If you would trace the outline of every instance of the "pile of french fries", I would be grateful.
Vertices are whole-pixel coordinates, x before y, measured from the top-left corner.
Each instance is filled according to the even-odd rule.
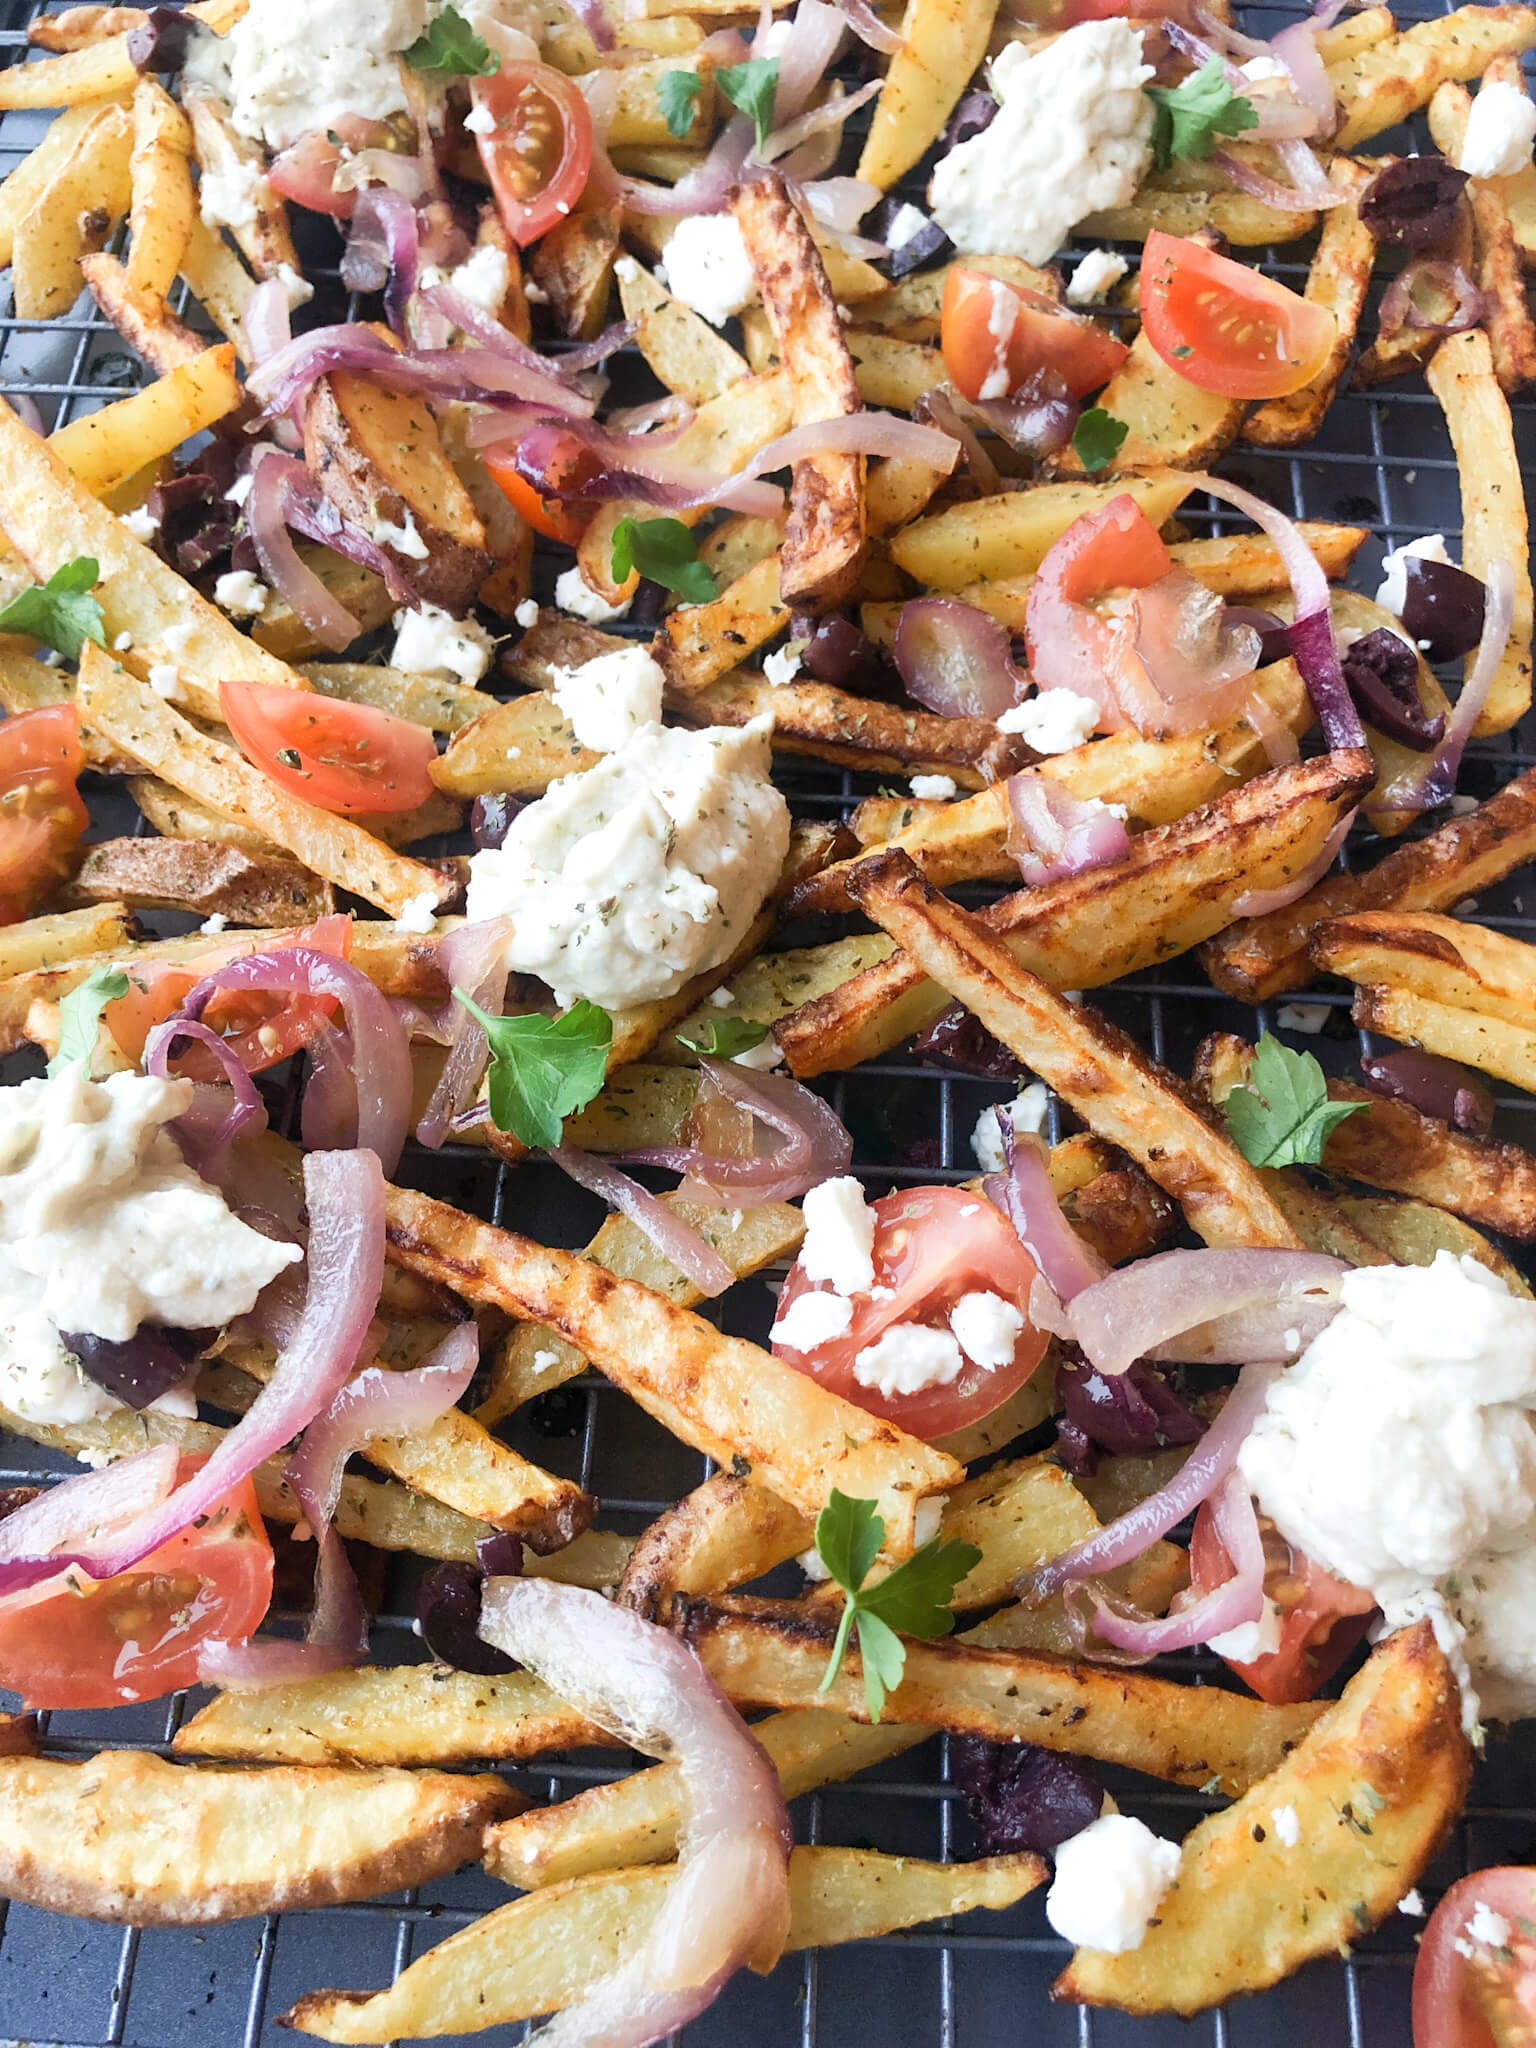
[[[1529,1294],[1497,1238],[1536,1243],[1536,1157],[1337,1081],[1335,1098],[1371,1104],[1330,1133],[1321,1173],[1251,1167],[1218,1114],[1254,1049],[1224,1034],[1177,1076],[1078,997],[1182,955],[1250,1006],[1334,975],[1353,984],[1356,1023],[1536,1091],[1536,950],[1451,913],[1536,857],[1536,772],[1268,916],[1241,907],[1306,872],[1359,807],[1383,839],[1410,824],[1384,795],[1406,759],[1388,740],[1270,768],[1263,729],[1308,737],[1314,712],[1293,662],[1258,673],[1254,714],[1176,739],[1117,733],[1035,763],[1066,791],[1125,806],[1132,837],[1123,860],[1040,888],[1019,888],[1004,779],[1033,756],[993,726],[761,672],[796,609],[848,605],[882,646],[912,595],[949,594],[1019,631],[1035,571],[1074,520],[1129,492],[1196,578],[1234,603],[1282,604],[1286,572],[1263,535],[1194,538],[1178,521],[1191,478],[1234,446],[1294,450],[1319,437],[1338,389],[1423,371],[1457,461],[1467,570],[1514,565],[1515,616],[1478,732],[1508,733],[1531,706],[1532,616],[1526,506],[1508,399],[1536,380],[1524,267],[1536,261],[1536,172],[1473,184],[1471,219],[1484,322],[1452,337],[1363,332],[1377,247],[1357,208],[1377,138],[1420,109],[1439,148],[1455,151],[1478,80],[1520,83],[1536,6],[1476,4],[1407,28],[1368,6],[1318,36],[1341,111],[1328,174],[1348,197],[1320,224],[1306,292],[1337,316],[1339,347],[1305,390],[1253,407],[1196,390],[1139,339],[1098,403],[1129,428],[1112,472],[1090,478],[1073,453],[980,491],[916,461],[827,454],[800,463],[781,519],[687,512],[720,595],[666,608],[652,642],[674,718],[700,726],[772,718],[775,750],[881,778],[948,775],[955,801],[871,793],[841,823],[798,823],[779,886],[730,959],[674,996],[616,1014],[607,1085],[566,1134],[598,1155],[675,1142],[698,1089],[697,1025],[732,1017],[766,1026],[801,1079],[878,1061],[959,1002],[1082,1122],[1050,1155],[1051,1182],[1081,1237],[1117,1265],[1191,1232],[1209,1245],[1321,1249],[1361,1265],[1468,1252]],[[528,1570],[607,1592],[681,1635],[745,1710],[791,1797],[847,1779],[946,1730],[1096,1757],[1222,1800],[1187,1840],[1179,1881],[1138,1950],[1077,1953],[1056,1995],[1137,2013],[1194,2013],[1356,1942],[1417,1883],[1462,1807],[1471,1768],[1454,1679],[1426,1624],[1380,1643],[1336,1701],[1291,1707],[1082,1660],[1060,1603],[1019,1604],[1013,1584],[1163,1483],[1167,1459],[1112,1458],[1079,1483],[1037,1441],[1056,1408],[1052,1359],[998,1412],[942,1444],[916,1441],[696,1313],[701,1294],[629,1220],[612,1214],[582,1252],[554,1248],[401,1185],[389,1191],[383,1363],[411,1367],[466,1313],[478,1317],[491,1360],[473,1405],[370,1451],[342,1484],[337,1529],[382,1551],[465,1563],[495,1530],[523,1538]],[[0,1052],[57,1048],[60,1001],[103,965],[141,972],[271,950],[347,898],[361,900],[350,957],[389,996],[442,1005],[464,862],[423,853],[487,793],[530,799],[592,764],[552,697],[553,675],[627,642],[548,608],[513,640],[509,620],[531,592],[532,540],[469,448],[461,407],[437,417],[347,371],[322,379],[306,415],[306,446],[338,508],[417,524],[430,600],[507,622],[497,694],[326,652],[279,601],[246,633],[124,525],[192,437],[242,416],[244,321],[256,284],[301,267],[285,202],[263,181],[253,220],[227,240],[201,222],[195,181],[245,148],[207,99],[185,108],[126,54],[137,9],[77,6],[33,23],[36,58],[0,73],[0,108],[61,110],[0,191],[0,248],[20,321],[59,319],[85,290],[155,374],[142,389],[42,437],[0,405],[0,598],[94,558],[105,641],[61,668],[20,638],[0,639],[0,704],[11,713],[75,701],[91,772],[134,800],[147,830],[92,846],[50,909],[0,931]],[[42,1756],[25,1716],[0,1727],[0,1895],[131,1924],[185,1924],[394,1891],[475,1858],[522,1895],[423,1955],[388,1990],[311,1992],[288,2018],[323,2040],[366,2043],[515,2023],[574,2003],[641,1936],[665,1898],[682,1815],[676,1765],[660,1763],[551,1806],[529,1806],[496,1769],[612,1740],[528,1673],[480,1679],[427,1662],[218,1695],[179,1728],[172,1763],[128,1749],[79,1763]],[[787,429],[876,406],[905,412],[947,381],[938,341],[944,267],[892,282],[803,220],[779,181],[759,180],[735,204],[762,290],[730,341],[658,281],[668,223],[604,201],[575,211],[524,260],[548,333],[593,337],[618,307],[658,384],[693,409],[675,453],[726,475]],[[881,1725],[868,1726],[856,1655],[820,1690],[836,1609],[747,1590],[801,1552],[832,1489],[878,1504],[892,1561],[912,1550],[919,1503],[943,1496],[942,1531],[978,1546],[952,1641],[913,1644]],[[223,727],[218,685],[232,676],[380,707],[438,736],[434,800],[402,818],[340,818],[275,787]],[[635,1541],[602,1527],[602,1502],[512,1449],[499,1430],[532,1401],[593,1369],[720,1469]],[[948,1866],[821,1845],[793,1852],[791,1950],[856,1940],[1024,1897],[1047,1873],[1025,1853]],[[980,62],[1030,29],[969,0],[907,0],[857,172],[886,189],[926,159]],[[720,124],[708,71],[686,135],[660,121],[656,79],[740,9],[649,0],[619,24],[630,49],[607,142],[619,169],[668,182],[697,164]],[[1251,199],[1211,164],[1180,162],[1080,231],[1091,240],[1215,232],[1240,249],[1303,240],[1320,221]],[[66,1426],[0,1422],[50,1448],[100,1461],[164,1440],[205,1454],[273,1373],[271,1348],[227,1336],[203,1365],[201,1421],[151,1411]],[[708,1211],[665,1197],[743,1280],[784,1270],[804,1235],[794,1204]],[[1367,530],[1305,521],[1344,626],[1367,631],[1388,615],[1343,584]],[[306,542],[300,552],[367,630],[394,609],[382,579]],[[1157,1614],[1188,1585],[1187,1553],[1164,1541],[1112,1582]],[[591,592],[615,604],[634,594],[612,567],[623,502],[601,506],[575,556]],[[575,76],[598,66],[589,30],[548,0],[545,58]],[[487,205],[479,233],[509,253],[508,331],[532,336],[523,267]],[[255,1475],[262,1513],[276,1526],[302,1519],[277,1457]],[[140,912],[214,918],[218,935],[147,936]],[[1059,299],[1062,278],[999,255],[980,266]],[[523,1148],[484,1120],[463,1132],[516,1167]],[[261,1170],[296,1178],[298,1149],[265,1135]],[[412,1050],[423,1105],[444,1055],[424,1038]],[[1301,1816],[1299,1846],[1254,1823],[1284,1805]],[[225,30],[242,0],[203,0],[189,11]],[[842,935],[809,943],[796,919],[847,917]],[[1375,1796],[1373,1831],[1348,1824],[1363,1785]],[[978,913],[949,893],[974,883],[996,892]],[[149,679],[169,662],[180,680],[174,704]],[[97,1072],[129,1063],[104,1033]],[[1446,699],[1421,662],[1425,710]]]

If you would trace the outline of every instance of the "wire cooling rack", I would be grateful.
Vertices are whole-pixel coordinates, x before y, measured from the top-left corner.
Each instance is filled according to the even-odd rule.
[[[1174,2042],[1224,2048],[1407,2048],[1415,1922],[1399,1916],[1342,1960],[1317,1963],[1277,1990],[1193,2022],[1136,2019],[1050,2003],[1048,1989],[1067,1952],[1047,1926],[1039,1894],[1004,1914],[979,1914],[880,1941],[789,1959],[766,1981],[743,1975],[686,2037],[697,2048],[837,2048],[869,2035],[930,2048],[1003,2048],[1024,2033],[1034,2048],[1156,2048]],[[123,1930],[0,1903],[0,2048],[271,2048],[288,2039],[274,2020],[306,1988],[381,1986],[416,1956],[509,1895],[476,1867],[439,1883],[378,1901],[197,1930]],[[1368,524],[1374,535],[1353,580],[1371,590],[1383,548],[1438,530],[1454,544],[1460,526],[1455,467],[1436,402],[1417,380],[1373,394],[1345,392],[1330,412],[1322,446],[1285,457],[1236,449],[1222,469],[1294,514]],[[636,1532],[711,1468],[595,1375],[513,1417],[507,1432],[520,1449],[599,1496],[604,1525]],[[829,1096],[856,1136],[855,1168],[875,1193],[907,1182],[965,1178],[974,1169],[968,1137],[983,1106],[1013,1091],[922,1066],[899,1054],[829,1082]],[[798,1838],[943,1859],[972,1853],[968,1821],[948,1782],[942,1737],[897,1761],[795,1803]],[[69,317],[39,329],[13,319],[8,285],[0,284],[0,391],[30,395],[50,426],[91,411],[142,381],[143,368],[84,298]],[[487,1216],[577,1246],[595,1229],[601,1210],[550,1168],[507,1169],[469,1149],[433,1155],[412,1147],[401,1177]],[[1536,1858],[1536,1730],[1494,1736],[1465,1815],[1423,1889],[1428,1900],[1467,1868]],[[1212,1029],[1255,1030],[1254,1013],[1217,995],[1186,961],[1097,993],[1095,1003],[1175,1068],[1187,1071],[1196,1043]],[[165,1749],[190,1707],[185,1696],[109,1714],[55,1713],[46,1722],[47,1748],[67,1757],[114,1745]],[[1184,1835],[1211,1802],[1107,1771],[1118,1802],[1170,1838]],[[841,816],[870,781],[790,760],[779,777],[799,815]],[[510,1773],[536,1800],[557,1800],[623,1769],[608,1752]],[[1536,759],[1536,722],[1519,734],[1474,751],[1461,781],[1481,797]],[[1523,936],[1536,930],[1536,878],[1515,877],[1476,905],[1478,919]],[[402,1572],[374,1631],[379,1662],[415,1660],[409,1575]],[[1342,1072],[1360,1050],[1343,994],[1323,995],[1321,1031],[1298,1040]],[[772,1312],[766,1283],[737,1287],[723,1310],[730,1329],[762,1339]],[[13,1441],[0,1446],[0,1487],[68,1468],[70,1462]],[[39,138],[48,117],[21,114],[0,122],[0,171],[8,171]],[[338,318],[343,303],[331,248],[307,267],[322,289],[307,318]],[[0,0],[0,57],[19,60],[33,4]],[[89,792],[101,835],[134,829],[137,814],[104,785]],[[1536,1102],[1517,1095],[1500,1099],[1502,1131],[1536,1145]],[[1273,273],[1299,284],[1307,250],[1268,251]],[[1526,459],[1536,447],[1536,404],[1517,406],[1517,433]],[[1222,1669],[1199,1651],[1169,1665],[1200,1682]],[[1289,1012],[1263,1009],[1257,1022],[1292,1037]],[[1192,527],[1220,532],[1224,519],[1184,509]],[[1253,11],[1256,32],[1274,32],[1286,15]],[[786,935],[807,944],[835,929],[825,923]],[[1387,136],[1376,147],[1420,147],[1423,139]],[[1405,19],[1438,11],[1410,0]]]

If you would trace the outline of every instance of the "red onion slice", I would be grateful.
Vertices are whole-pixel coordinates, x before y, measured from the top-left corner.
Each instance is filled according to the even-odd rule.
[[[317,329],[297,339],[250,376],[249,389],[263,402],[265,418],[289,413],[318,381],[338,369],[355,370],[392,390],[417,393],[429,400],[448,402],[507,398],[585,417],[595,412],[595,402],[564,382],[548,368],[536,368],[510,358],[502,349],[419,350],[397,349],[365,325],[351,324]]]
[[[156,1445],[98,1470],[70,1475],[0,1521],[0,1592],[17,1591],[62,1572],[71,1563],[90,1569],[92,1552],[110,1540],[113,1530],[161,1506],[175,1487],[179,1458],[175,1445]],[[108,1576],[99,1569],[93,1576]]]
[[[1281,1368],[1270,1364],[1246,1365],[1222,1409],[1173,1480],[1114,1521],[1035,1572],[1023,1576],[1014,1588],[1021,1599],[1037,1604],[1062,1591],[1069,1584],[1106,1573],[1139,1557],[1205,1500],[1232,1469],[1241,1446],[1266,1401],[1268,1389]]]
[[[1026,768],[1008,779],[1006,786],[1010,815],[1008,854],[1017,861],[1026,886],[1035,887],[1127,859],[1131,849],[1126,822],[1110,807],[1094,799],[1078,799],[1056,779]]]
[[[1004,1114],[999,1119],[1008,1172],[983,1181],[983,1193],[1007,1219],[1034,1260],[1055,1301],[1041,1297],[1038,1305],[1033,1291],[1030,1306],[1031,1319],[1061,1335],[1073,1332],[1069,1304],[1104,1278],[1109,1268],[1070,1226],[1050,1180],[1045,1147],[1040,1139],[1014,1131],[1011,1118]]]
[[[887,54],[894,54],[905,47],[904,38],[881,21],[867,0],[837,0],[839,9],[853,33],[870,47]]]
[[[1214,151],[1213,160],[1235,187],[1275,210],[1297,213],[1326,210],[1344,203],[1347,195],[1329,183],[1319,162],[1304,139],[1290,137],[1278,141],[1275,146],[1294,182],[1289,186],[1281,185],[1229,150]]]
[[[735,1272],[702,1236],[668,1209],[665,1203],[609,1162],[601,1161],[577,1147],[563,1143],[551,1149],[549,1156],[574,1180],[602,1198],[636,1225],[660,1253],[692,1280],[708,1298],[719,1298],[736,1280]]]
[[[834,97],[788,121],[768,135],[757,153],[762,162],[772,163],[790,153],[811,137],[826,131],[837,131],[857,109],[879,93],[883,86],[883,79],[874,79],[847,95]],[[801,12],[808,0],[802,0]]]
[[[724,125],[703,162],[669,189],[610,173],[625,207],[634,213],[661,216],[684,216],[722,212],[727,207],[730,190],[739,179],[753,144],[754,125],[748,116],[739,113]]]
[[[1388,339],[1406,326],[1428,333],[1450,335],[1464,331],[1481,321],[1486,307],[1486,295],[1462,265],[1432,257],[1414,257],[1392,281],[1383,296],[1379,312],[1379,330]],[[1421,309],[1415,294],[1423,284],[1445,294],[1450,308],[1443,318],[1435,318]]]
[[[1132,592],[1123,615],[1111,623],[1110,638],[1114,652],[1113,683],[1123,711],[1147,735],[1174,736],[1227,723],[1249,692],[1249,680],[1260,658],[1263,638],[1254,628],[1234,619],[1219,598],[1184,569],[1174,565],[1165,575]]]
[[[1485,578],[1486,594],[1483,630],[1474,663],[1454,707],[1445,735],[1432,759],[1403,792],[1393,792],[1394,808],[1412,811],[1428,809],[1448,801],[1454,792],[1462,756],[1485,704],[1508,643],[1514,608],[1514,570],[1509,560],[1501,559],[1490,564]]]
[[[823,1181],[845,1174],[852,1160],[852,1138],[831,1108],[813,1091],[786,1076],[754,1071],[705,1056],[700,1058],[701,1087],[708,1086],[784,1137],[786,1143],[767,1155],[745,1160],[718,1157],[691,1146],[642,1148],[625,1156],[629,1163],[657,1165],[687,1175],[687,1196],[702,1206],[737,1207],[798,1198]]]
[[[1301,1327],[1308,1342],[1338,1309],[1338,1282],[1347,1268],[1342,1260],[1304,1251],[1203,1249],[1157,1253],[1107,1277],[1072,1300],[1074,1332],[1090,1362],[1105,1375],[1122,1374],[1136,1359],[1151,1356],[1236,1363],[1285,1360],[1301,1347],[1285,1344],[1285,1333]],[[1247,1347],[1228,1356],[1222,1338],[1233,1325],[1242,1327]]]
[[[789,1927],[788,1855],[792,1835],[777,1774],[752,1735],[690,1650],[660,1629],[591,1592],[538,1578],[495,1578],[484,1587],[480,1636],[531,1670],[579,1712],[646,1754],[669,1757],[680,1769],[687,1811],[675,1879],[651,1928],[579,2005],[569,2008],[541,2031],[546,2048],[648,2048],[703,2013],[743,1963],[769,1968],[782,1949]]]
[[[1238,918],[1257,917],[1286,908],[1308,893],[1329,870],[1346,840],[1358,814],[1358,805],[1338,821],[1314,860],[1290,881],[1271,889],[1246,892],[1233,903],[1233,915]]]
[[[1143,1657],[1190,1648],[1239,1626],[1260,1621],[1264,1611],[1266,1561],[1257,1516],[1245,1481],[1231,1470],[1211,1498],[1217,1524],[1235,1574],[1203,1595],[1190,1598],[1165,1617],[1152,1618],[1131,1614],[1100,1593],[1094,1598],[1093,1627],[1103,1640],[1119,1650]]]
[[[468,438],[474,447],[513,445],[519,471],[546,496],[557,496],[567,503],[599,503],[617,498],[640,499],[674,512],[714,504],[753,516],[773,517],[783,509],[783,495],[779,488],[747,477],[723,478],[718,473],[679,461],[670,449],[680,433],[620,434],[594,422],[524,417],[516,420],[490,413],[471,424]],[[575,438],[603,465],[599,471],[570,486],[551,489],[548,479],[549,456]]]
[[[246,359],[249,366],[255,369],[285,348],[291,342],[291,317],[286,285],[280,278],[269,278],[256,286],[247,305],[243,322]]]
[[[415,1134],[430,1149],[439,1149],[445,1141],[454,1118],[464,1112],[473,1101],[490,1059],[490,1047],[483,1024],[461,1003],[454,1003],[448,1056]],[[441,943],[438,953],[449,987],[467,989],[479,1009],[496,1018],[503,1014],[509,972],[505,952],[513,932],[511,919],[497,918],[463,925]]]
[[[1296,734],[1273,710],[1260,691],[1256,690],[1243,702],[1242,715],[1258,735],[1270,768],[1280,768],[1293,765],[1300,759],[1300,747]]]
[[[246,1130],[266,1128],[267,1112],[252,1078],[226,1040],[201,1023],[174,1019],[152,1028],[145,1041],[143,1061],[146,1072],[161,1080],[172,1078],[170,1063],[176,1043],[185,1039],[205,1046],[224,1070],[233,1094],[227,1102],[220,1088],[203,1083],[196,1088],[192,1108],[171,1126],[196,1169],[202,1174],[204,1164],[214,1166]]]
[[[961,456],[960,446],[949,435],[886,412],[864,411],[793,428],[761,449],[731,481],[768,474],[819,453],[853,453],[921,462],[950,475]]]
[[[778,67],[771,126],[781,130],[803,113],[816,89],[822,84],[845,39],[848,25],[840,9],[824,0],[800,0],[778,56]],[[767,161],[766,148],[756,153]]]
[[[950,597],[912,599],[902,606],[893,645],[895,663],[910,697],[939,715],[994,721],[1018,701],[1028,683],[1013,662],[1010,637],[1004,627],[979,608]]]
[[[283,457],[271,450],[258,453],[246,509],[247,525],[264,577],[323,646],[336,653],[346,650],[362,633],[361,622],[335,597],[299,557],[287,530],[286,509],[288,482]]]
[[[1297,21],[1283,29],[1273,38],[1271,47],[1274,55],[1288,70],[1297,97],[1317,116],[1317,132],[1323,136],[1331,135],[1336,124],[1337,110],[1336,95],[1316,42],[1317,21]]]

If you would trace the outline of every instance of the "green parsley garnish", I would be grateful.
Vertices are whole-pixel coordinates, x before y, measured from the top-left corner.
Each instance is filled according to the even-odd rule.
[[[1092,474],[1109,466],[1119,452],[1129,432],[1128,424],[1120,420],[1100,406],[1093,406],[1082,413],[1074,430],[1072,444],[1085,470]]]
[[[485,1028],[492,1055],[488,1094],[492,1120],[500,1131],[509,1131],[528,1148],[549,1149],[561,1143],[564,1118],[585,1108],[604,1085],[613,1024],[609,1014],[584,998],[560,1016],[512,1015],[499,1018],[486,1014],[461,987],[453,995]]]
[[[722,68],[715,73],[716,84],[730,102],[753,119],[756,132],[756,145],[760,150],[772,128],[773,111],[779,75],[778,59],[753,58],[737,65]]]
[[[743,1018],[723,1017],[705,1020],[694,1037],[679,1031],[678,1037],[681,1043],[698,1054],[728,1060],[763,1043],[769,1034],[767,1025]]]
[[[500,60],[455,6],[447,5],[428,27],[425,33],[405,50],[405,60],[415,70],[426,76],[449,77],[479,77],[493,75],[500,70]]]
[[[1257,126],[1259,116],[1249,100],[1233,92],[1226,80],[1222,60],[1214,55],[1201,71],[1185,78],[1176,88],[1148,87],[1147,92],[1155,107],[1153,145],[1155,166],[1167,170],[1174,158],[1207,159],[1214,153],[1218,137],[1233,136]]]
[[[129,977],[120,970],[98,968],[80,985],[61,999],[59,1049],[46,1070],[51,1078],[77,1062],[91,1063],[96,1050],[100,1020],[107,1005],[128,994]]]
[[[91,557],[78,557],[62,565],[45,584],[23,591],[0,611],[0,631],[25,635],[51,647],[68,660],[77,660],[86,641],[105,646],[102,607],[93,592],[101,577],[98,562]]]
[[[633,570],[679,595],[686,603],[702,603],[715,599],[719,590],[713,573],[698,559],[697,540],[692,530],[677,519],[666,517],[642,520],[626,517],[615,527],[612,546],[612,574],[616,583],[623,583]]]
[[[815,1525],[815,1550],[846,1598],[831,1656],[818,1690],[827,1691],[836,1679],[852,1632],[857,1632],[866,1700],[872,1724],[880,1721],[887,1693],[900,1685],[907,1654],[897,1630],[916,1638],[933,1639],[950,1633],[955,1623],[950,1604],[955,1590],[981,1560],[981,1552],[971,1544],[934,1537],[888,1575],[868,1588],[863,1586],[884,1542],[885,1526],[872,1501],[850,1498],[834,1488]]]
[[[696,70],[673,70],[663,73],[658,83],[658,95],[660,107],[670,133],[677,138],[685,137],[692,127],[702,89],[702,81]]]
[[[1249,1163],[1262,1167],[1320,1164],[1329,1133],[1342,1120],[1369,1105],[1329,1101],[1325,1076],[1317,1060],[1310,1053],[1293,1051],[1267,1032],[1259,1038],[1249,1081],[1232,1089],[1223,1108],[1232,1138]]]

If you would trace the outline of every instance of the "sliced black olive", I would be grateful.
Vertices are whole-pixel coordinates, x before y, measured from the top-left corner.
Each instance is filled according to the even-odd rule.
[[[888,196],[879,203],[867,219],[864,232],[890,247],[890,255],[882,261],[891,278],[901,278],[938,259],[949,251],[952,245],[943,229],[930,219],[921,216],[921,224],[914,227],[902,220],[904,215],[921,212],[895,196]],[[898,231],[898,223],[904,230],[899,241],[891,239]]]
[[[1379,172],[1365,189],[1359,201],[1359,215],[1377,240],[1423,252],[1445,241],[1455,227],[1468,175],[1437,154],[1397,159]]]
[[[800,655],[802,671],[813,679],[857,695],[899,701],[904,693],[899,675],[880,649],[843,615],[831,612],[823,616],[796,613],[791,624],[791,639],[804,642]]]
[[[1401,614],[1405,631],[1421,647],[1432,662],[1447,661],[1474,651],[1482,636],[1486,603],[1486,587],[1479,578],[1460,568],[1430,559],[1409,556],[1404,562],[1406,595]]]
[[[184,1334],[147,1324],[126,1341],[118,1342],[86,1333],[61,1333],[61,1341],[79,1362],[82,1370],[101,1387],[131,1408],[140,1411],[161,1396],[184,1383],[195,1351],[176,1341]]]
[[[503,1675],[518,1668],[514,1660],[479,1637],[478,1630],[481,1612],[483,1578],[479,1570],[465,1563],[435,1563],[422,1577],[417,1612],[423,1638],[435,1657],[461,1671],[480,1676]]]
[[[914,1051],[920,1059],[986,1079],[1011,1080],[1021,1078],[1025,1069],[1008,1048],[990,1034],[976,1016],[959,1003],[944,1012],[914,1043]]]
[[[205,32],[197,20],[176,7],[158,6],[151,9],[147,20],[129,31],[128,56],[140,73],[172,74],[180,72],[185,66],[195,39]]]
[[[1438,744],[1445,731],[1445,715],[1426,716],[1418,692],[1418,661],[1415,652],[1398,633],[1382,627],[1362,637],[1342,655],[1344,677],[1362,717],[1385,736],[1423,753]]]
[[[503,793],[488,793],[476,798],[471,811],[470,826],[473,843],[477,851],[493,850],[501,847],[515,818],[525,806],[523,800]]]
[[[980,87],[966,93],[957,104],[940,138],[939,151],[945,153],[983,133],[992,123],[999,109],[999,102],[993,94]]]

